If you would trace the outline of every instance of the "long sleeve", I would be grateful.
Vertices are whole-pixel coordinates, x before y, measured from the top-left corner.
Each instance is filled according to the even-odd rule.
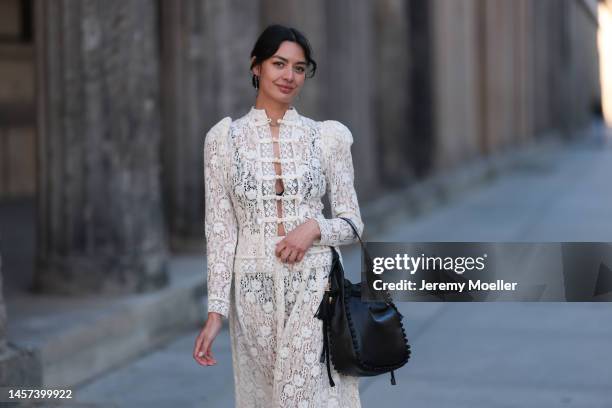
[[[357,196],[354,186],[354,168],[350,148],[353,142],[352,134],[348,128],[338,121],[327,120],[322,123],[321,132],[323,151],[323,162],[327,186],[327,192],[330,202],[332,218],[316,218],[321,232],[320,244],[334,246],[350,244],[359,241],[350,225],[339,216],[351,219],[354,223],[360,235],[362,234],[364,227],[361,217]]]
[[[204,144],[205,211],[205,224],[207,271],[208,311],[221,313],[224,317],[228,317],[233,269],[233,263],[237,240],[237,222],[232,202],[225,186],[224,161],[230,159],[225,148],[227,141],[227,134],[231,120],[228,116],[219,122],[207,133]]]

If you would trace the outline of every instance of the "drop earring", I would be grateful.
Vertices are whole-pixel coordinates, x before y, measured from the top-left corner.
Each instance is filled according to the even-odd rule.
[[[253,75],[253,82],[254,86],[257,91],[259,90],[259,77],[257,75]]]

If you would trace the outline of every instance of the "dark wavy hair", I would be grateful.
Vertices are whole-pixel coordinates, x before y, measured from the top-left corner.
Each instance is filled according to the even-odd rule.
[[[305,77],[310,78],[314,76],[317,66],[316,62],[312,57],[312,49],[309,42],[303,34],[296,29],[277,24],[273,24],[268,26],[259,36],[251,52],[251,58],[256,57],[251,65],[251,69],[274,55],[283,41],[289,41],[297,43],[303,50],[306,59],[308,70]],[[251,79],[253,87],[256,87],[255,74]]]

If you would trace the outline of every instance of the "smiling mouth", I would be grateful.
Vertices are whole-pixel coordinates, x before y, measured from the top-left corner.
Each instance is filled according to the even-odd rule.
[[[287,92],[291,92],[294,88],[281,85],[277,85],[282,91]]]

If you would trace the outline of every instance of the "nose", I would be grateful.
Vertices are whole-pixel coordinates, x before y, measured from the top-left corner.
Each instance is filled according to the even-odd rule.
[[[294,78],[294,72],[292,67],[288,66],[284,74],[284,79],[290,82],[293,82]]]

